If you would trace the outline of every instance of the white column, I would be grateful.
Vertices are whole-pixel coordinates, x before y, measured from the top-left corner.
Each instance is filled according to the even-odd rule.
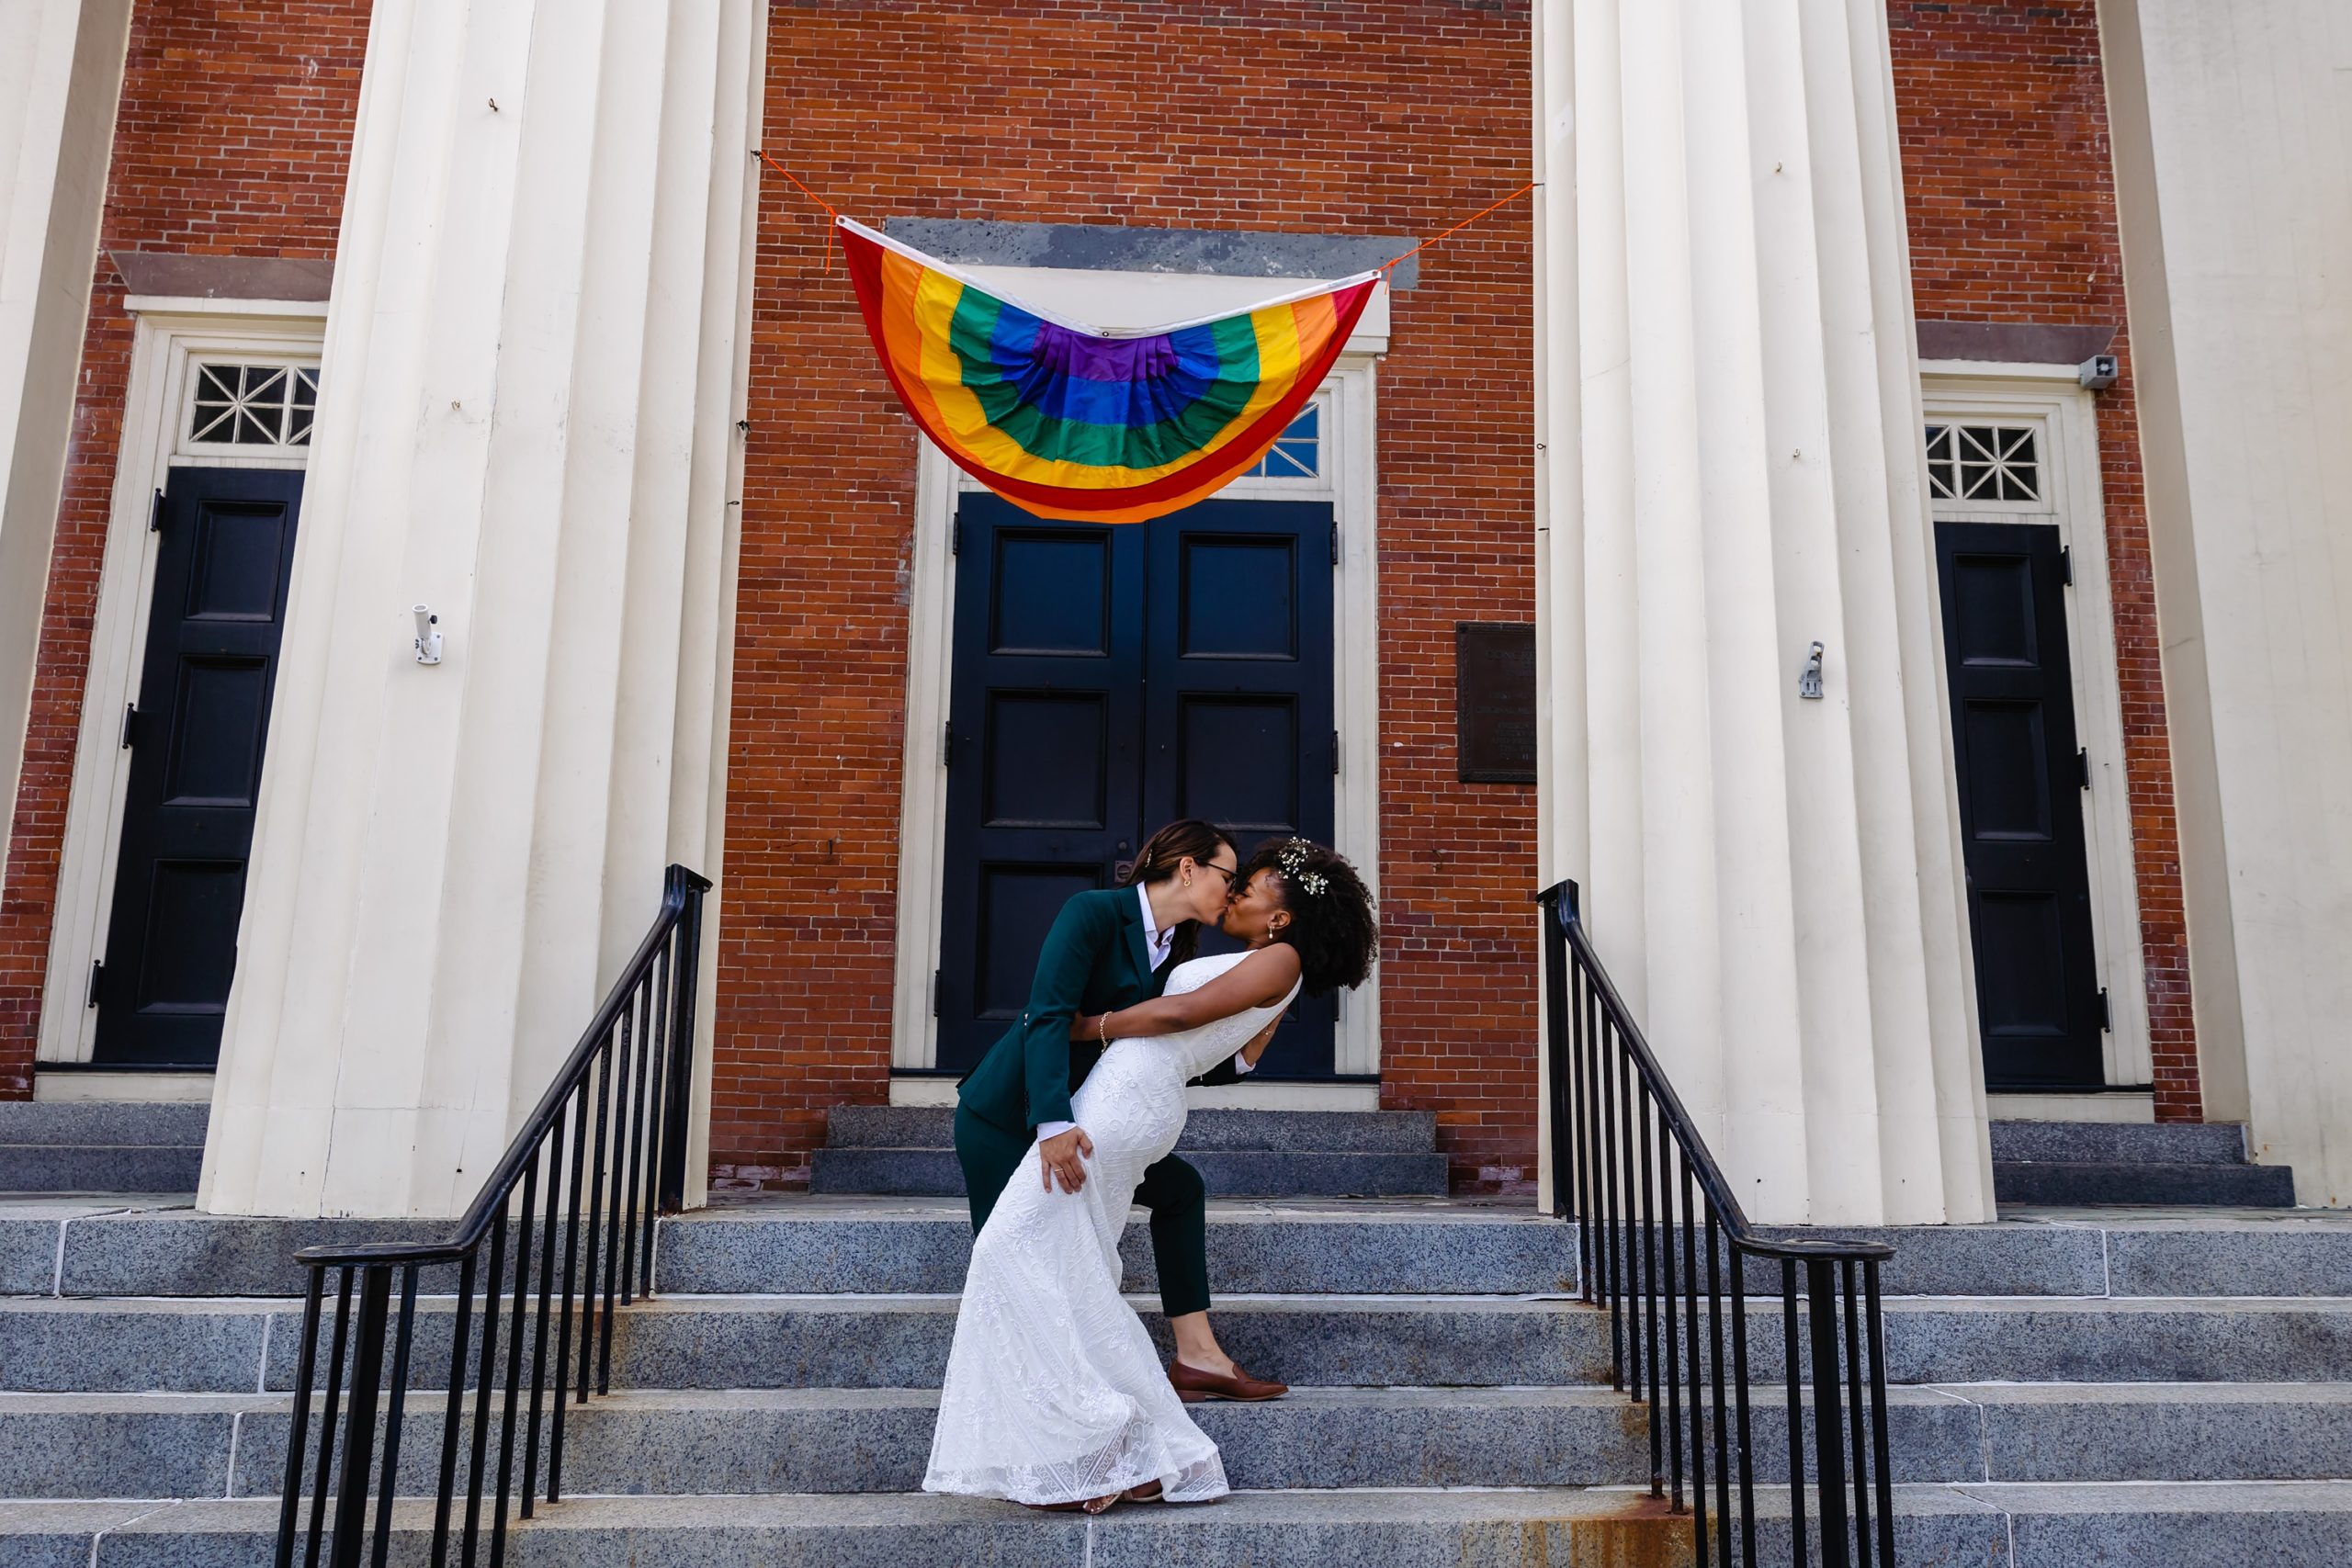
[[[754,186],[748,152],[757,123],[765,12],[760,1],[379,0],[373,13],[325,345],[322,395],[199,1206],[219,1213],[448,1215],[469,1200],[655,913],[666,861],[718,873],[720,816]],[[439,613],[445,661],[415,662],[409,610],[421,601]],[[705,928],[706,998],[718,925],[716,895]]]
[[[0,6],[0,874],[5,873],[45,596],[96,258],[112,135],[127,47],[130,0],[12,0]]]
[[[1856,1224],[1987,1219],[1991,1200],[1928,524],[1891,72],[1877,0],[1543,0],[1537,26],[1539,575],[1546,875],[1576,877],[1598,945],[1754,1219]],[[1813,641],[1826,648],[1825,698],[1800,698],[1798,677]]]
[[[2352,1206],[2352,504],[2344,484],[2346,432],[2352,427],[2352,297],[2345,290],[2345,259],[2352,254],[2352,9],[2324,1],[2103,0],[2098,9],[2114,133],[2134,383],[2143,456],[2184,880],[2203,1111],[2210,1121],[2245,1121],[2256,1159],[2292,1167],[2301,1204]]]

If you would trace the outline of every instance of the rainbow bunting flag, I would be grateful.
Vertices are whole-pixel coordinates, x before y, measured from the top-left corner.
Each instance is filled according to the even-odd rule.
[[[954,268],[845,218],[837,220],[865,321],[882,364],[909,414],[944,453],[990,490],[1041,517],[1109,523],[1143,522],[1206,498],[1259,460],[1321,384],[1381,279],[1373,272],[1273,300],[1243,313],[1138,330],[1100,329],[992,294]]]

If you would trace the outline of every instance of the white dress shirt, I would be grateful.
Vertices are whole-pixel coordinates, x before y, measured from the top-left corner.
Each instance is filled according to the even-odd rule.
[[[1173,930],[1162,931],[1157,925],[1147,886],[1138,883],[1137,889],[1151,969],[1157,971],[1166,961],[1172,946]],[[1037,1140],[1043,1141],[1069,1131],[1076,1123],[1066,1121],[1051,1121],[1039,1123],[1036,1130]],[[1237,1073],[1249,1074],[1255,1065],[1247,1060],[1246,1053],[1237,1053],[1233,1060]]]

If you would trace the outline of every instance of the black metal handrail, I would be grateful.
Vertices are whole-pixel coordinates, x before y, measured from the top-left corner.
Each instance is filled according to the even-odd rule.
[[[1579,1296],[1610,1311],[1612,1384],[1650,1407],[1651,1493],[1690,1513],[1698,1568],[1718,1562],[1757,1568],[1758,1525],[1747,1280],[1752,1261],[1767,1280],[1778,1273],[1790,1562],[1838,1568],[1895,1565],[1880,1267],[1894,1248],[1872,1241],[1769,1236],[1750,1223],[1599,958],[1581,920],[1576,883],[1566,881],[1542,893],[1553,1210],[1579,1221]],[[1811,1472],[1817,1518],[1808,1523],[1805,1382],[1812,1395]],[[1714,1495],[1712,1542],[1708,1499],[1711,1448]]]
[[[676,1211],[684,1197],[705,877],[670,865],[658,916],[570,1055],[451,1234],[445,1241],[307,1247],[296,1255],[309,1273],[275,1563],[291,1568],[300,1534],[306,1568],[316,1568],[326,1532],[331,1568],[356,1568],[371,1536],[374,1568],[386,1563],[395,1495],[417,1495],[401,1485],[402,1422],[420,1337],[433,1353],[437,1337],[417,1331],[444,1314],[420,1308],[420,1274],[456,1266],[430,1563],[444,1568],[462,1483],[461,1562],[471,1568],[481,1542],[486,1484],[494,1462],[496,1489],[487,1526],[491,1568],[503,1562],[509,1510],[519,1484],[521,1517],[560,1497],[565,1405],[609,1391],[615,1307],[652,1293],[654,1214]],[[339,1273],[315,1446],[311,1440],[327,1277]],[[467,1367],[478,1280],[482,1323],[474,1374]],[[503,1409],[493,1440],[491,1415],[503,1371]],[[525,1360],[530,1361],[528,1413],[519,1411]],[[499,1345],[502,1302],[511,1302],[503,1357]],[[307,1530],[300,1520],[306,1472],[312,1478]],[[519,1231],[510,1280],[506,1255],[509,1228]],[[464,1433],[470,1384],[471,1440]],[[538,1252],[534,1314],[532,1255]]]

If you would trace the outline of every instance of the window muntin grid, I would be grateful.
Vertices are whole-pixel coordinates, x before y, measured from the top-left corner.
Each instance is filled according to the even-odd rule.
[[[1965,423],[1930,423],[1926,426],[1928,470],[1932,500],[1952,502],[2040,502],[2042,499],[2042,467],[2039,447],[2039,429],[2031,425]]]
[[[1319,405],[1310,402],[1283,433],[1258,463],[1244,471],[1241,477],[1285,479],[1313,479],[1320,477]]]
[[[317,400],[318,371],[314,367],[272,364],[198,362],[192,367],[194,378],[186,440],[191,446],[300,447],[309,445]]]

